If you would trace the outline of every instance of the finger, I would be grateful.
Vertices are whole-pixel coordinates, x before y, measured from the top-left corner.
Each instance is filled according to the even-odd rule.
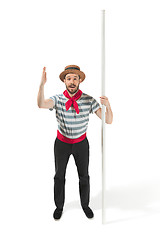
[[[108,100],[108,98],[104,96],[103,96],[99,98],[104,99]]]

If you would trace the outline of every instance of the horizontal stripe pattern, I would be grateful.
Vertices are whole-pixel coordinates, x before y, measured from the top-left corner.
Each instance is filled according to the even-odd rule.
[[[100,104],[93,97],[88,95],[84,93],[83,92],[81,96],[77,101],[77,102],[79,109],[79,114],[77,114],[73,106],[73,104],[67,112],[66,110],[65,103],[69,100],[62,94],[57,94],[49,98],[54,101],[54,105],[52,109],[48,109],[51,110],[56,109],[56,117],[58,124],[58,129],[61,134],[68,138],[74,139],[78,138],[85,133],[86,133],[88,126],[89,118],[89,114],[92,113],[92,114],[97,110],[100,108]]]

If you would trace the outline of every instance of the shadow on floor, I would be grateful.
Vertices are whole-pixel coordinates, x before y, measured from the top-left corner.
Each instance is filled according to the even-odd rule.
[[[129,219],[133,219],[150,215],[156,214],[160,212],[160,183],[158,182],[152,182],[148,183],[142,183],[133,185],[119,186],[115,186],[111,188],[105,192],[105,210],[109,209],[120,210],[124,212],[130,212],[131,217],[128,217],[120,219],[116,219],[112,221],[107,222],[105,223],[110,223],[129,220]],[[91,197],[90,201],[90,205],[93,209],[94,210],[100,210],[101,208],[101,192],[100,192],[95,196]],[[80,208],[80,201],[78,200],[66,204],[65,206],[65,210],[67,211],[71,209]],[[137,215],[136,217],[134,213],[135,211],[138,216]]]

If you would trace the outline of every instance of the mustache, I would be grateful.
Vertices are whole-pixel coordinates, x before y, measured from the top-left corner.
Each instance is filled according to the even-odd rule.
[[[77,87],[75,85],[71,85],[68,87]]]

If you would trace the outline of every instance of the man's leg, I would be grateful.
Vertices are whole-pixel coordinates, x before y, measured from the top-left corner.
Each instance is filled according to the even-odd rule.
[[[54,199],[56,207],[63,210],[64,201],[65,197],[65,179],[66,169],[70,154],[71,154],[71,145],[63,142],[56,138],[54,146],[55,163],[55,167],[54,186]]]
[[[90,210],[88,206],[89,205],[90,189],[90,184],[89,180],[90,178],[88,173],[89,161],[89,143],[87,138],[84,139],[84,140],[80,142],[73,145],[73,147],[72,152],[75,159],[75,161],[77,168],[79,179],[79,187],[81,203],[83,210],[87,208],[89,212],[88,217],[93,217],[93,213]]]

